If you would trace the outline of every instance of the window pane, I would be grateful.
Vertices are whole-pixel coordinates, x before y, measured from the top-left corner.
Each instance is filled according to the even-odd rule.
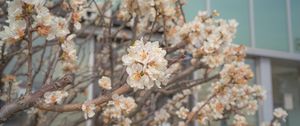
[[[248,0],[211,0],[211,8],[212,10],[216,10],[221,14],[220,16],[221,18],[230,19],[235,19],[239,22],[238,31],[237,29],[236,39],[233,41],[236,43],[245,45],[249,46],[250,44],[250,37],[249,18],[249,13]]]
[[[289,62],[283,62],[273,61],[272,64],[272,75],[273,91],[273,95],[274,107],[282,107],[287,110],[288,114],[287,120],[285,124],[287,124],[284,126],[298,126],[300,123],[299,117],[300,115],[300,67],[298,63],[296,61],[295,63]]]
[[[259,48],[269,49],[283,51],[288,51],[288,36],[287,27],[286,4],[285,0],[254,0],[254,8],[255,22],[255,26],[256,46]]]
[[[198,13],[198,11],[204,11],[206,10],[205,3],[206,5],[205,0],[188,0],[185,6],[183,7],[185,15],[187,21],[192,21],[194,18]]]
[[[299,15],[300,9],[300,1],[298,0],[291,0],[291,10],[292,24],[293,36],[294,48],[296,52],[300,53],[300,13]]]

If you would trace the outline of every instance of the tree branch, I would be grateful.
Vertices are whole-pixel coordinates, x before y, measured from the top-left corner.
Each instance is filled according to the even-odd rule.
[[[76,103],[64,105],[52,105],[41,103],[43,104],[38,104],[37,108],[48,111],[65,112],[76,111],[80,111],[81,109],[82,103]],[[128,84],[124,84],[124,85],[120,87],[114,91],[112,93],[101,96],[93,100],[87,102],[89,103],[99,105],[104,103],[110,100],[113,94],[118,94],[118,95],[126,93],[132,90],[131,89]]]
[[[44,94],[45,93],[50,91],[54,91],[62,88],[73,83],[74,81],[74,75],[72,74],[68,74],[56,81],[52,84],[48,84],[44,85],[41,89],[32,94],[25,95],[22,99],[11,103],[9,103],[3,106],[0,111],[0,123],[2,123],[4,122],[10,117],[14,114],[18,112],[29,108],[35,105],[35,104]]]

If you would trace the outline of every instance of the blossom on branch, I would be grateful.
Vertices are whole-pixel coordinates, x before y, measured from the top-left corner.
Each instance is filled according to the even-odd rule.
[[[176,111],[177,116],[180,118],[185,119],[186,118],[189,111],[187,108],[182,107],[178,110],[180,111]]]
[[[24,20],[23,13],[22,1],[20,0],[16,0],[7,2],[8,4],[8,20],[6,21],[8,24],[8,26],[4,26],[4,30],[2,31],[0,31],[0,37],[3,41],[11,43],[15,43],[18,40],[25,36],[25,30],[27,26],[26,25],[26,21]]]
[[[284,121],[285,121],[285,119],[288,115],[288,114],[284,109],[280,108],[276,108],[273,113],[273,114],[276,118],[281,119]]]
[[[109,77],[103,76],[102,77],[102,78],[98,80],[98,83],[100,87],[106,90],[111,90],[112,89],[111,84],[111,79]]]
[[[107,123],[111,121],[112,120],[118,120],[118,123],[121,125],[129,125],[131,124],[131,120],[127,118],[125,118],[124,114],[129,114],[133,109],[137,107],[137,105],[132,97],[124,97],[123,95],[119,95],[115,94],[112,96],[112,100],[108,102],[107,106],[104,111],[102,115],[104,116],[103,119],[104,122]]]
[[[128,74],[127,82],[132,88],[143,89],[146,87],[148,89],[152,88],[155,85],[160,88],[162,84],[163,85],[166,85],[168,79],[168,75],[164,72],[167,70],[167,66],[168,62],[167,61],[164,57],[166,55],[166,51],[159,47],[159,42],[144,42],[142,38],[141,40],[136,40],[133,45],[128,48],[128,54],[123,56],[122,59],[124,65],[127,66],[126,70]]]
[[[64,99],[68,96],[68,92],[62,91],[55,91],[51,92],[46,92],[44,95],[45,101],[44,99],[45,103],[49,104],[53,104],[57,103],[58,104],[62,104]]]
[[[84,117],[85,119],[92,118],[95,114],[96,107],[95,104],[91,104],[85,103],[87,104],[83,104],[81,108],[84,113]]]
[[[68,72],[69,71],[73,71],[77,70],[76,62],[77,58],[76,53],[75,45],[72,39],[75,38],[76,35],[74,34],[70,35],[66,38],[66,39],[61,45],[61,46],[63,53],[61,57],[63,62],[64,71]]]
[[[154,119],[155,123],[159,124],[160,125],[166,122],[167,122],[170,117],[170,114],[164,109],[160,109],[160,110],[155,112],[154,115],[155,113],[155,118]]]
[[[122,94],[121,96],[114,94],[112,97],[112,101],[110,101],[109,100],[108,105],[112,105],[116,107],[117,108],[118,108],[127,113],[129,113],[131,111],[137,106],[134,99],[130,97],[124,97]]]
[[[245,117],[240,115],[235,115],[234,118],[233,122],[233,126],[247,126],[248,123],[247,122]]]

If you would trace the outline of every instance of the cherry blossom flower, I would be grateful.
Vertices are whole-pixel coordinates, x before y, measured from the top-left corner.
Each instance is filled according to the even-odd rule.
[[[159,109],[161,110],[157,111],[154,113],[155,115],[154,119],[155,123],[160,124],[164,123],[165,122],[170,118],[170,114],[164,109]]]
[[[112,89],[111,84],[111,79],[109,77],[103,76],[102,77],[102,78],[98,80],[98,83],[100,87],[107,90],[111,90]]]
[[[22,5],[22,1],[20,0],[16,0],[12,1],[7,1],[8,5],[7,11],[8,13],[8,21],[6,22],[13,23],[15,21],[19,20],[23,20],[22,13],[23,13],[22,10],[23,12]]]
[[[77,57],[76,54],[76,50],[74,46],[75,46],[75,45],[72,39],[75,37],[75,34],[70,34],[72,35],[69,35],[66,39],[61,45],[63,51],[62,58],[63,62],[63,66],[66,71],[75,71],[77,69],[76,64]]]
[[[59,38],[61,37],[64,37],[71,32],[69,31],[68,27],[68,24],[66,19],[65,18],[57,17],[53,19],[55,20],[54,21],[55,23],[51,26],[54,27],[54,32],[53,30],[52,34],[56,34],[54,35]]]
[[[56,18],[50,14],[48,8],[47,8],[43,6],[37,6],[35,7],[37,14],[38,15],[33,16],[35,22],[33,24],[34,27],[36,27],[38,33],[43,36],[47,36],[47,40],[51,40],[55,38],[54,28],[56,28],[52,26],[57,22],[54,22],[54,18]]]
[[[284,109],[280,108],[276,108],[273,113],[273,115],[277,118],[281,119],[285,121],[285,119],[288,115],[288,114]]]
[[[114,94],[112,97],[113,101],[111,101],[107,104],[114,105],[116,107],[121,109],[127,112],[127,113],[134,109],[137,106],[134,99],[130,97],[124,97],[122,94],[121,96]]]
[[[10,43],[14,43],[18,40],[22,38],[25,34],[26,25],[23,24],[26,24],[24,20],[20,20],[18,21],[14,21],[9,24],[9,26],[4,26],[4,30],[0,32],[0,38],[4,41],[6,41]]]
[[[122,110],[120,108],[114,107],[107,107],[103,113],[104,118],[104,122],[109,122],[109,120],[114,119],[121,119],[122,115]]]
[[[81,108],[84,113],[84,117],[85,119],[92,118],[95,114],[96,107],[95,104],[83,104]]]
[[[81,29],[81,25],[80,21],[81,17],[81,13],[77,12],[73,12],[71,18],[72,16],[72,20],[75,28],[77,30]]]
[[[68,96],[68,93],[64,91],[55,91],[51,92],[46,92],[44,95],[45,101],[44,99],[45,103],[49,104],[53,104],[57,103],[58,104],[62,104],[62,103],[64,99],[64,98]]]
[[[214,68],[219,66],[224,63],[224,57],[225,59],[224,55],[220,54],[215,54],[217,55],[209,55],[205,56],[200,60],[203,62],[207,64],[208,64],[209,67]]]
[[[182,107],[178,110],[180,111],[176,111],[177,116],[182,119],[185,119],[186,118],[189,111],[187,108]]]

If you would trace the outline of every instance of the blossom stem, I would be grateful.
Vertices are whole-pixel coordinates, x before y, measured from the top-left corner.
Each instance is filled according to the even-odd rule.
[[[32,92],[32,87],[33,79],[32,68],[33,70],[32,65],[32,33],[30,25],[31,27],[31,20],[29,17],[27,21],[29,23],[27,23],[28,25],[26,26],[30,26],[28,28],[28,41],[27,39],[28,45],[28,59],[27,63],[28,67],[28,72],[27,74],[28,76],[26,88],[26,94],[28,94]]]

